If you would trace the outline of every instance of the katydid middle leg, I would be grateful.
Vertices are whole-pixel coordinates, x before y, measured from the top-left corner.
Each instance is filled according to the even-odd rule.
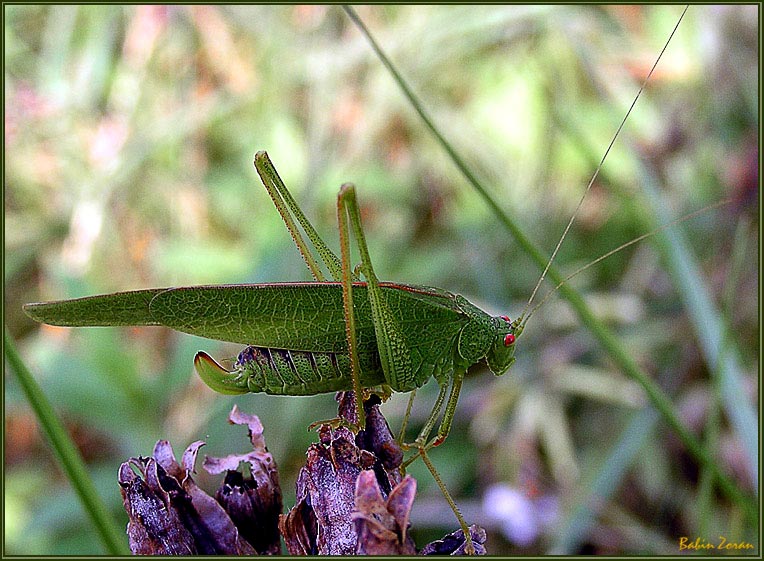
[[[430,449],[441,444],[449,434],[462,384],[462,381],[465,373],[463,369],[454,372],[451,390],[443,417],[436,436],[428,442],[429,436],[433,429],[440,413],[447,390],[447,386],[441,386],[439,393],[432,411],[416,439],[413,443],[404,443],[403,448],[415,448],[417,453],[405,461],[401,467],[404,469],[414,461],[419,456],[423,454]]]
[[[408,423],[415,398],[417,392],[416,388],[410,392],[408,401],[404,415],[401,425],[396,441],[399,446],[404,443],[405,434]]]

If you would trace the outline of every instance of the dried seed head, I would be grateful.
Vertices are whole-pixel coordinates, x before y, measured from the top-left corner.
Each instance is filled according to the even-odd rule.
[[[228,514],[240,532],[255,549],[258,554],[274,554],[280,552],[280,543],[278,529],[278,520],[282,510],[282,495],[275,461],[266,448],[262,424],[257,416],[244,414],[235,405],[229,416],[229,422],[233,424],[247,425],[253,450],[245,454],[234,454],[222,458],[206,457],[204,463],[205,470],[211,474],[226,473],[226,478],[216,493],[216,498]],[[248,463],[250,475],[246,477],[238,470],[240,463]]]
[[[119,482],[122,489],[123,502],[129,518],[127,531],[131,549],[134,554],[205,554],[250,555],[255,553],[254,548],[240,536],[236,527],[221,506],[211,497],[198,488],[190,475],[200,442],[192,444],[184,455],[184,467],[178,464],[167,441],[158,441],[152,458],[132,458],[120,467]]]
[[[465,555],[466,540],[463,531],[460,529],[439,540],[432,542],[423,548],[419,553],[421,555]],[[486,540],[486,534],[485,530],[473,524],[469,529],[476,555],[486,555],[486,550],[484,545]]]

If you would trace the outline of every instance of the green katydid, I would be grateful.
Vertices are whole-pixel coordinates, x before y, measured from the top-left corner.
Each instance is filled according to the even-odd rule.
[[[413,392],[434,377],[441,388],[432,411],[414,444],[416,455],[423,459],[456,516],[471,548],[470,532],[465,521],[426,453],[428,449],[441,443],[449,433],[466,368],[484,359],[496,376],[505,373],[514,361],[515,343],[532,311],[512,322],[507,316],[490,316],[462,297],[437,288],[378,282],[368,254],[353,185],[344,184],[337,199],[342,258],[331,252],[298,207],[264,151],[255,156],[255,167],[317,281],[311,282],[228,285],[146,289],[51,302],[26,304],[23,310],[35,320],[57,326],[164,326],[190,334],[248,345],[239,355],[232,372],[225,369],[202,350],[194,358],[197,372],[211,389],[226,394],[257,392],[286,395],[307,395],[351,389],[360,397],[365,389],[386,386],[397,392]],[[297,218],[335,280],[328,283],[289,214]],[[362,258],[360,270],[367,282],[360,282],[349,263],[349,227],[355,235]],[[427,441],[444,405],[450,383],[451,390],[436,438]],[[357,420],[363,429],[362,397],[357,398]],[[611,251],[597,261],[645,237],[652,232]]]
[[[523,327],[505,317],[490,316],[460,296],[436,288],[379,282],[374,272],[363,235],[353,186],[344,185],[338,198],[342,259],[331,252],[296,204],[264,151],[255,156],[255,166],[314,276],[317,282],[182,287],[139,290],[54,302],[26,304],[24,310],[36,321],[62,326],[164,325],[175,330],[214,339],[250,345],[240,354],[233,372],[225,370],[205,353],[199,352],[194,360],[198,374],[213,390],[230,394],[257,392],[287,395],[312,395],[324,392],[368,388],[385,385],[397,392],[410,392],[434,377],[442,387],[432,414],[417,442],[424,444],[442,408],[450,382],[451,390],[438,434],[428,447],[444,440],[452,421],[462,379],[468,367],[484,359],[495,374],[503,374],[514,361],[514,343]],[[361,270],[366,280],[363,284],[351,270],[348,254],[350,227],[356,237],[362,257]],[[289,213],[298,219],[334,280],[327,282]]]
[[[197,373],[213,390],[228,394],[255,392],[286,395],[308,395],[341,390],[355,390],[359,425],[363,430],[362,390],[386,385],[395,392],[412,392],[434,377],[441,388],[432,412],[414,443],[453,509],[470,544],[469,529],[426,455],[426,450],[441,443],[449,433],[466,368],[484,359],[497,376],[506,372],[514,360],[514,344],[523,327],[505,316],[491,317],[461,296],[436,288],[379,282],[374,272],[363,233],[353,185],[343,184],[338,197],[341,260],[328,248],[292,198],[265,151],[255,155],[255,167],[317,282],[206,286],[138,290],[60,301],[24,305],[25,312],[37,321],[60,326],[110,326],[161,325],[190,334],[248,345],[239,355],[233,371],[227,371],[203,351],[195,355]],[[290,215],[298,219],[321,259],[332,274],[333,282],[327,282]],[[367,281],[362,283],[350,269],[349,237],[352,228],[362,259],[360,270]],[[427,442],[445,402],[450,384],[451,389],[436,438]]]
[[[198,352],[194,361],[197,373],[211,389],[226,394],[257,392],[285,395],[307,395],[351,389],[360,397],[365,389],[387,386],[397,392],[413,392],[434,377],[440,388],[434,407],[414,444],[417,456],[422,458],[458,519],[471,550],[470,533],[466,523],[426,453],[428,449],[445,441],[453,420],[463,378],[469,366],[484,360],[495,375],[505,374],[514,361],[515,342],[535,309],[512,322],[507,316],[490,316],[461,296],[436,288],[377,281],[366,247],[353,185],[344,184],[337,199],[343,258],[337,258],[320,239],[289,194],[264,151],[257,154],[254,162],[317,281],[311,282],[202,286],[137,290],[60,301],[26,304],[23,310],[35,320],[57,326],[165,326],[188,334],[248,345],[239,355],[232,371],[228,371],[203,351]],[[341,273],[328,283],[281,203],[294,212],[332,274]],[[350,269],[348,215],[362,255],[361,271],[367,281],[362,283]],[[626,243],[573,273],[567,279],[625,247],[655,233],[657,229]],[[446,400],[449,384],[451,389],[436,438],[427,441]],[[665,225],[662,229],[726,202],[722,202]],[[359,397],[357,418],[362,429],[364,418]]]

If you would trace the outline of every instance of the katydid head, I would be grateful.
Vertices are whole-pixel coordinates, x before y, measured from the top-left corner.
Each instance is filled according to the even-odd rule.
[[[492,318],[495,329],[494,341],[491,346],[486,355],[486,360],[490,370],[496,375],[502,375],[507,371],[515,359],[514,354],[516,341],[522,332],[522,326],[517,319],[513,322],[508,316],[501,316]]]

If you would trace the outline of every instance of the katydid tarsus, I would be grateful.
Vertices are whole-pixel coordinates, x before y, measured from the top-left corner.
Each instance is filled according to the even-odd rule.
[[[202,351],[195,357],[196,370],[210,387],[223,393],[263,392],[290,395],[306,395],[339,390],[355,390],[359,398],[364,390],[386,385],[396,392],[409,392],[435,377],[441,388],[432,411],[415,442],[416,453],[426,459],[426,449],[445,440],[452,422],[465,370],[483,359],[496,375],[506,372],[514,359],[515,343],[528,316],[511,321],[505,316],[490,316],[461,297],[438,289],[377,281],[366,247],[353,187],[344,185],[337,200],[341,249],[340,256],[335,255],[321,239],[280,180],[265,152],[260,152],[254,161],[260,176],[316,280],[312,282],[189,287],[142,290],[24,306],[28,314],[36,320],[55,325],[74,326],[164,325],[186,333],[248,345],[240,355],[233,371],[227,371]],[[356,274],[349,261],[350,235],[356,238],[362,262]],[[319,260],[329,269],[330,282],[321,271]],[[444,410],[436,436],[429,437]],[[307,240],[313,244],[316,255],[308,248]],[[300,233],[299,226],[306,233],[307,242]],[[357,415],[362,426],[364,416]]]

